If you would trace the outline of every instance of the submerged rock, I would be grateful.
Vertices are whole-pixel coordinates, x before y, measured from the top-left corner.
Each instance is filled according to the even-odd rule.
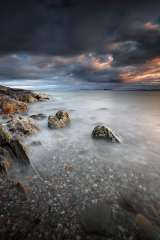
[[[68,125],[70,121],[70,118],[68,112],[62,111],[58,111],[55,116],[49,116],[48,119],[48,127],[51,128],[55,129],[58,128],[62,128],[66,127],[67,123]]]
[[[42,145],[41,141],[32,141],[30,145],[33,146],[37,146]]]
[[[103,126],[96,126],[93,131],[92,133],[92,137],[96,139],[104,139],[114,143],[120,143],[120,139],[114,134],[110,128]]]
[[[7,125],[6,125],[9,131],[12,135],[16,137],[18,136],[31,135],[37,132],[40,129],[37,126],[37,125],[33,119],[29,117],[25,116],[13,116],[11,120],[7,122]]]
[[[46,115],[41,113],[33,115],[29,116],[33,119],[38,120],[42,120],[46,118]]]

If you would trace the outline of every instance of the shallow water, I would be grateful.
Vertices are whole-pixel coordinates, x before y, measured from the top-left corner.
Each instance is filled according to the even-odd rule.
[[[36,121],[40,129],[39,133],[25,139],[26,149],[31,161],[32,168],[15,168],[11,171],[10,176],[21,181],[32,190],[27,196],[30,203],[26,202],[27,210],[23,211],[29,213],[28,221],[32,222],[35,216],[39,215],[42,223],[32,234],[37,231],[37,239],[42,239],[41,234],[48,233],[46,239],[54,234],[58,236],[59,230],[62,235],[53,239],[73,239],[102,240],[107,238],[96,236],[94,237],[90,234],[92,230],[101,235],[109,230],[113,231],[114,239],[130,239],[127,235],[118,238],[116,231],[108,226],[113,225],[117,228],[117,224],[124,227],[127,231],[132,215],[126,216],[126,212],[120,208],[120,213],[121,217],[116,217],[116,223],[110,217],[111,206],[115,205],[116,209],[121,199],[129,199],[133,205],[137,206],[137,213],[143,214],[147,217],[160,225],[159,218],[155,217],[152,209],[159,209],[160,195],[160,150],[159,146],[160,140],[160,110],[159,106],[160,92],[122,92],[98,91],[55,92],[49,91],[50,100],[45,102],[40,102],[30,105],[29,115],[41,113],[48,115],[54,114],[59,110],[65,110],[69,112],[71,117],[71,125],[63,129],[49,129],[47,125],[47,116],[44,120]],[[122,140],[121,144],[115,144],[100,140],[96,140],[92,139],[91,135],[93,128],[98,124],[102,124],[111,128]],[[3,213],[7,210],[9,215],[13,212],[7,207],[9,206],[13,209],[18,205],[14,197],[16,195],[13,191],[13,197],[5,197],[5,201],[9,203]],[[20,228],[26,218],[16,210],[15,212],[20,218],[19,225],[17,225],[17,218],[14,217],[14,223]],[[64,238],[63,234],[67,228],[69,234],[69,238]],[[89,231],[89,235],[84,233],[82,225]],[[33,141],[41,141],[40,145],[33,144]],[[129,229],[129,236],[133,234]],[[6,195],[6,186],[4,192]],[[9,196],[11,193],[9,189]]]
[[[160,92],[120,92],[98,91],[82,91],[78,92],[49,92],[50,97],[50,101],[46,102],[36,103],[31,106],[29,114],[43,113],[47,115],[55,114],[57,110],[65,110],[69,112],[71,117],[71,122],[70,126],[64,129],[52,130],[47,127],[47,119],[37,122],[41,130],[38,134],[25,140],[28,146],[27,150],[33,166],[43,179],[53,180],[63,178],[63,184],[66,180],[65,176],[67,169],[70,169],[67,179],[71,182],[71,186],[66,183],[67,190],[69,186],[72,190],[78,188],[79,193],[92,192],[96,195],[94,188],[105,195],[107,190],[108,196],[113,195],[118,191],[124,192],[141,190],[140,191],[150,193],[159,198],[160,176],[160,150],[159,146],[160,140],[160,109],[159,105],[160,97]],[[92,140],[91,133],[94,127],[99,124],[111,127],[116,134],[120,136],[122,140],[122,144],[113,144],[99,140]],[[43,143],[39,146],[32,146],[31,142],[39,140]]]

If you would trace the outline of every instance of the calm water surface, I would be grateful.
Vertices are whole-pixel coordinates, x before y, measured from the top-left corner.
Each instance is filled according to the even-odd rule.
[[[37,122],[41,130],[38,134],[25,140],[25,142],[28,146],[27,150],[31,159],[33,166],[43,179],[48,179],[51,181],[61,177],[68,190],[78,192],[78,195],[88,192],[94,191],[96,197],[115,195],[118,192],[128,193],[128,188],[131,192],[138,191],[152,195],[156,198],[160,198],[160,146],[160,92],[121,92],[99,91],[78,91],[76,92],[49,92],[50,97],[50,101],[31,105],[29,114],[43,113],[47,115],[54,114],[59,110],[65,110],[69,112],[71,117],[71,122],[70,126],[64,129],[52,130],[47,127],[47,119]],[[111,127],[116,134],[120,136],[122,140],[122,144],[113,144],[98,140],[91,139],[91,133],[94,127],[100,124]],[[39,146],[32,146],[31,142],[39,140],[43,143]],[[65,176],[65,171],[68,166],[70,173],[66,180]],[[64,181],[70,181],[69,185]],[[97,188],[97,195],[94,188]]]

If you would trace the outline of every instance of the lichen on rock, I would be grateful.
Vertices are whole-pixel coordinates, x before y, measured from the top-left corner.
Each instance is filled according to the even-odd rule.
[[[0,95],[0,105],[1,113],[3,114],[7,114],[20,113],[27,112],[28,110],[27,104],[24,102],[17,100],[14,99],[10,97],[6,96]]]
[[[48,119],[48,127],[51,128],[55,129],[62,128],[66,127],[69,123],[70,121],[70,117],[68,112],[63,111],[59,111],[53,116],[49,116]]]
[[[92,132],[92,137],[96,139],[102,139],[107,140],[113,143],[119,143],[121,142],[119,138],[119,137],[116,136],[110,128],[103,126],[96,126]]]
[[[12,135],[16,137],[18,136],[31,135],[37,132],[39,129],[36,122],[30,117],[25,116],[21,116],[17,115],[18,116],[13,116],[10,121],[7,122],[7,125],[6,125],[9,131]]]

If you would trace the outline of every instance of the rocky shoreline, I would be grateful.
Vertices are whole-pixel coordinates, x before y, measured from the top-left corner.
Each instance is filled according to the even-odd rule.
[[[47,99],[49,98],[45,95],[38,94],[31,91],[20,89],[13,89],[8,87],[0,86],[0,111],[2,118],[6,120],[5,123],[0,123],[0,150],[1,154],[0,159],[0,169],[1,174],[5,174],[12,165],[12,162],[19,161],[23,165],[29,165],[30,161],[26,153],[23,145],[21,142],[21,137],[24,137],[26,135],[30,135],[39,130],[36,124],[33,119],[27,116],[23,116],[28,112],[29,104],[39,101],[49,100]]]
[[[105,239],[120,240],[144,240],[151,239],[156,240],[160,239],[159,216],[160,218],[159,208],[158,204],[150,207],[143,205],[143,209],[138,201],[135,202],[121,195],[114,201],[104,203],[104,199],[83,210],[78,207],[73,212],[73,208],[61,210],[61,202],[58,200],[60,184],[56,191],[54,188],[55,181],[52,186],[46,182],[42,182],[37,176],[27,180],[29,181],[27,186],[20,181],[16,181],[8,176],[8,172],[16,162],[25,169],[30,165],[30,160],[23,144],[23,139],[27,136],[35,134],[40,130],[38,126],[38,121],[47,118],[47,116],[42,113],[29,116],[27,114],[30,104],[40,101],[50,100],[47,96],[20,89],[13,89],[6,87],[0,86],[0,108],[1,116],[3,120],[0,126],[0,193],[1,197],[0,202],[0,239],[9,240],[30,239],[38,239],[69,240],[73,239],[80,240],[101,240]],[[48,124],[49,129],[53,129],[64,128],[70,125],[72,121],[71,117],[68,112],[63,111],[59,111],[54,115],[48,116]],[[118,143],[122,141],[108,128],[103,126],[96,126],[90,136],[96,141],[100,139],[114,143]],[[74,168],[69,165],[65,165],[65,171],[64,180]],[[57,181],[60,182],[61,175]]]

